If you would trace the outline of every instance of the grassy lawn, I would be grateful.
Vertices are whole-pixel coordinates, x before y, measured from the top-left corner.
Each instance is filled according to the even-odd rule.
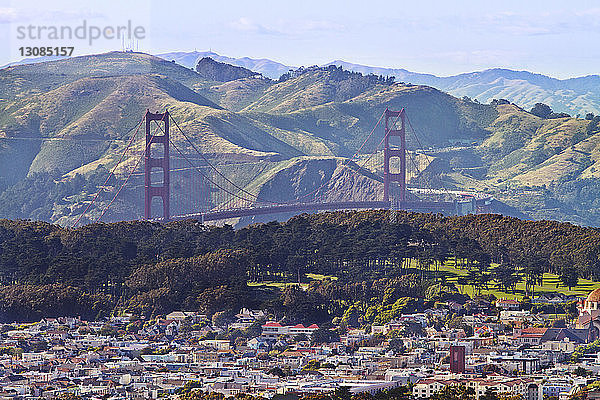
[[[319,281],[327,279],[336,280],[338,280],[338,277],[333,276],[329,275],[315,274],[311,273],[307,273],[305,276],[309,279],[312,280],[319,280]]]
[[[568,295],[572,295],[580,297],[585,297],[593,290],[600,287],[600,282],[597,282],[585,279],[580,279],[578,285],[569,290],[569,288],[562,285],[558,276],[550,273],[545,273],[543,279],[543,286],[535,285],[535,296],[544,293],[554,293],[559,292]],[[458,277],[468,275],[467,270],[456,268],[454,260],[450,260],[440,267],[440,277],[445,280],[454,283],[462,292],[472,296],[474,292],[474,288],[470,285],[466,285],[461,287],[456,284]],[[516,287],[515,293],[502,291],[499,289],[496,281],[491,280],[487,290],[482,290],[480,294],[492,294],[498,298],[522,299],[525,294],[525,285],[524,281],[519,282]]]
[[[281,282],[267,281],[263,281],[261,282],[249,282],[248,281],[247,286],[254,287],[262,287],[260,286],[269,287],[273,287],[281,289],[291,285],[297,285],[297,283],[291,282]],[[308,283],[301,283],[300,285],[304,288],[308,287]]]
[[[580,279],[578,285],[570,290],[566,287],[562,285],[558,276],[550,273],[545,273],[542,286],[536,284],[534,297],[544,293],[554,293],[559,292],[568,295],[573,295],[579,297],[585,297],[593,290],[600,287],[600,282],[593,281],[584,279]],[[468,270],[456,268],[455,261],[451,259],[439,268],[439,279],[455,284],[461,292],[473,297],[475,291],[472,285],[458,286],[457,281],[460,276],[468,276]],[[505,292],[499,289],[497,282],[494,280],[490,280],[487,290],[482,289],[480,294],[484,295],[491,294],[498,298],[508,298],[521,300],[525,295],[525,282],[521,281],[516,285],[515,292]],[[258,287],[272,287],[282,289],[290,285],[297,285],[297,283],[291,282],[267,281],[260,282],[249,282],[247,286]],[[306,288],[310,281],[327,279],[338,280],[335,276],[307,273],[303,279],[302,287]],[[410,269],[415,268],[413,272],[418,273],[416,260],[411,260],[410,265]],[[436,276],[433,267],[431,271],[432,276]]]
[[[262,286],[269,287],[274,287],[282,289],[290,285],[297,285],[297,283],[293,282],[264,281],[259,282],[248,282],[247,285],[253,287],[258,287]],[[327,279],[336,280],[339,278],[334,276],[310,273],[304,275],[303,281],[300,285],[304,288],[308,287],[309,283],[308,282],[316,280],[321,281]]]

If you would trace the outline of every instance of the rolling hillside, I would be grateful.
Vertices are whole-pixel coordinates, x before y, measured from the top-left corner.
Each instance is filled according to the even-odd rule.
[[[401,81],[432,86],[458,97],[467,96],[482,103],[488,103],[493,99],[503,98],[515,103],[529,110],[539,101],[549,105],[556,111],[583,115],[590,112],[600,114],[600,75],[592,75],[562,80],[526,71],[517,71],[498,68],[446,77],[440,77],[429,74],[415,73],[404,69],[373,67],[350,63],[338,60],[329,64],[340,66],[346,69],[366,74],[370,73],[387,76],[395,76],[397,81]]]
[[[593,75],[561,80],[547,76],[526,71],[519,71],[497,68],[445,77],[413,72],[402,68],[391,68],[362,65],[340,60],[336,60],[324,65],[342,66],[346,70],[359,72],[365,75],[371,74],[395,77],[397,82],[405,82],[414,84],[431,86],[458,97],[467,96],[482,103],[488,103],[493,99],[503,98],[515,103],[528,110],[539,102],[549,104],[554,111],[584,116],[588,111],[600,115],[600,75]],[[277,79],[283,74],[294,68],[268,59],[234,58],[219,55],[213,52],[177,52],[158,55],[166,60],[175,62],[192,69],[202,57],[210,57],[218,61],[247,68],[272,79]]]
[[[14,218],[38,218],[69,225],[79,216],[119,157],[145,110],[169,110],[197,147],[216,162],[224,164],[223,173],[250,192],[282,201],[310,191],[334,174],[336,182],[322,189],[330,199],[366,198],[380,192],[380,181],[368,171],[355,172],[341,166],[362,142],[386,107],[393,109],[405,107],[419,140],[411,133],[408,138],[409,149],[421,148],[420,163],[430,176],[448,188],[483,190],[534,218],[554,218],[600,226],[600,215],[595,199],[600,157],[598,146],[600,135],[596,122],[577,118],[541,119],[512,104],[484,104],[452,96],[429,86],[394,83],[383,78],[331,67],[300,69],[276,81],[255,75],[225,82],[208,80],[207,76],[219,76],[218,64],[210,64],[211,74],[195,71],[173,62],[145,54],[116,52],[33,64],[13,66],[0,71],[0,188],[0,216]],[[136,175],[103,220],[131,219],[139,216],[142,191],[140,177]],[[132,154],[117,171],[117,179],[99,200],[99,205],[107,204],[118,184],[137,160]],[[363,150],[368,153],[379,144],[382,132],[378,130]],[[375,157],[368,169],[379,172],[381,157]],[[99,208],[93,208],[83,222],[99,217]],[[174,136],[177,145],[189,149],[189,144]],[[140,153],[143,145],[140,141],[133,148]]]

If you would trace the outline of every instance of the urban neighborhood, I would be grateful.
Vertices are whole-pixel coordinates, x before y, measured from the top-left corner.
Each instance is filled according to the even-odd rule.
[[[144,321],[128,315],[110,317],[103,321],[85,321],[77,317],[46,318],[34,323],[3,324],[0,351],[2,399],[55,398],[71,395],[85,398],[120,399],[160,398],[178,396],[184,391],[216,392],[228,397],[243,393],[266,398],[299,398],[304,395],[333,393],[343,389],[354,395],[403,388],[412,399],[429,399],[447,387],[462,386],[470,389],[477,400],[493,394],[500,397],[529,400],[568,399],[595,380],[600,370],[600,342],[598,338],[600,323],[600,289],[596,289],[585,298],[544,294],[527,303],[505,299],[472,301],[468,304],[442,303],[422,313],[406,314],[388,323],[360,329],[331,324],[325,328],[312,323],[285,325],[273,320],[264,311],[243,309],[230,320],[206,316],[195,312],[175,311],[156,319]],[[552,313],[532,312],[532,308],[550,310],[557,304],[577,306],[577,317],[571,321],[553,318]]]

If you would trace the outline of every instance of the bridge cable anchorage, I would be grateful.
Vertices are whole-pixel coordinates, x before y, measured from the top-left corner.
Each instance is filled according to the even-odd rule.
[[[143,151],[138,159],[135,165],[131,170],[127,176],[125,180],[111,200],[107,206],[103,210],[101,214],[93,223],[98,223],[106,212],[114,202],[132,175],[139,165],[140,161],[145,157],[145,151]],[[152,142],[155,135],[158,131],[158,127],[161,125],[158,125],[153,134],[150,140],[146,145],[145,150],[148,149]],[[146,117],[147,112],[143,117]],[[162,118],[161,120],[160,122],[162,122]],[[164,120],[164,115],[163,118]]]
[[[183,131],[177,122],[172,115],[170,117],[173,122],[183,136],[191,146],[205,161],[210,167],[226,181],[230,184],[235,188],[244,193],[255,198],[254,201],[267,203],[274,204],[285,204],[279,202],[271,201],[260,199],[258,195],[251,193],[247,191],[243,188],[237,185],[217,169],[209,160],[194,144],[189,138]]]
[[[117,163],[113,168],[106,179],[103,184],[94,197],[82,213],[71,227],[71,229],[75,228],[82,218],[87,212],[97,199],[110,179],[114,174],[118,166],[119,166],[138,133],[140,128],[144,121],[146,115],[144,115],[138,124],[127,132],[128,133],[135,128],[136,129],[133,135],[130,139],[125,149],[122,153]]]
[[[353,155],[353,156],[347,159],[342,166],[342,169],[347,169],[351,161],[356,157],[366,144],[375,131],[385,114],[385,110],[381,115],[377,121],[375,125],[367,137],[363,142],[359,148]],[[318,191],[325,187],[330,181],[333,176],[330,179],[312,191],[301,196],[296,199],[296,201],[306,198],[314,194],[316,200],[316,195]]]

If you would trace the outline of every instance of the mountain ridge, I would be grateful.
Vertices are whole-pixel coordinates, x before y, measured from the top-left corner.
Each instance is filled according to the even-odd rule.
[[[273,79],[277,79],[283,74],[287,72],[291,69],[295,69],[295,67],[288,66],[266,58],[258,59],[247,57],[236,58],[220,55],[211,51],[207,51],[201,52],[196,51],[192,52],[174,52],[157,54],[157,56],[169,61],[173,61],[190,69],[194,69],[200,60],[205,57],[209,57],[217,61],[249,69],[255,72],[260,73],[266,77]]]
[[[590,112],[600,115],[600,76],[596,74],[561,79],[525,70],[514,70],[506,68],[493,68],[447,76],[438,76],[433,74],[413,72],[402,68],[378,67],[352,63],[341,60],[335,60],[323,65],[334,65],[341,66],[348,70],[369,74],[393,76],[399,81],[436,87],[458,97],[466,96],[486,104],[493,99],[504,98],[530,110],[538,102],[546,103],[552,107],[553,111],[584,115]],[[217,61],[249,69],[271,79],[276,79],[296,67],[287,65],[265,58],[258,59],[247,57],[236,58],[220,55],[212,51],[196,51],[190,52],[181,51],[160,54],[156,56],[174,62],[193,70],[201,58],[210,57]],[[39,57],[38,59],[26,59],[6,65],[0,68],[17,65],[47,61]]]
[[[435,87],[458,97],[467,96],[486,104],[493,99],[504,98],[530,110],[537,102],[548,103],[555,111],[584,115],[590,112],[600,115],[600,75],[593,74],[565,79],[560,79],[545,75],[524,70],[514,70],[506,68],[493,68],[447,76],[437,76],[433,74],[413,72],[402,68],[376,67],[352,63],[341,60],[335,60],[323,65],[336,65],[352,71],[387,76],[395,76],[397,80],[415,84],[421,84]],[[232,58],[219,55],[213,52],[196,52],[192,54],[197,62],[200,56],[208,56],[220,61],[242,66],[272,79],[277,79],[283,73],[296,68],[267,59]],[[180,52],[161,55],[168,59],[170,54],[177,63],[177,58],[182,59],[184,54],[193,53]],[[188,66],[191,61],[188,59],[184,65]],[[572,90],[574,94],[564,93]],[[252,60],[247,63],[242,60]]]
[[[458,97],[467,96],[483,103],[487,103],[494,99],[504,98],[521,106],[529,109],[539,102],[548,104],[556,111],[584,115],[591,112],[596,114],[600,113],[600,75],[589,75],[565,79],[560,79],[524,70],[518,71],[505,68],[493,68],[443,77],[430,74],[416,73],[404,69],[373,67],[341,61],[334,61],[328,64],[339,65],[347,69],[365,73],[372,73],[387,76],[394,76],[398,79],[415,84],[421,84],[435,87]],[[573,91],[572,95],[563,91]]]

